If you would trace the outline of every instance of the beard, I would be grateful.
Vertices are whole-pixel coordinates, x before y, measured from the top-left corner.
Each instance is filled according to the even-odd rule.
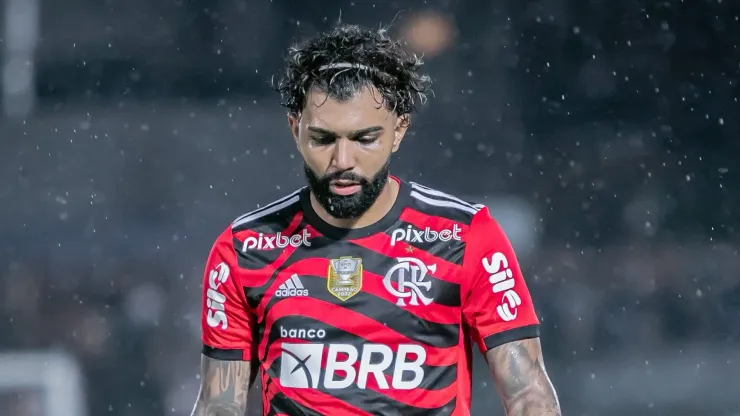
[[[359,217],[367,211],[376,201],[388,181],[390,157],[372,178],[366,178],[349,171],[337,172],[319,177],[308,165],[304,163],[304,170],[308,183],[309,188],[321,206],[333,217],[339,219],[354,219]],[[360,187],[359,191],[350,195],[339,195],[331,191],[331,182],[337,180],[345,180],[357,183]]]

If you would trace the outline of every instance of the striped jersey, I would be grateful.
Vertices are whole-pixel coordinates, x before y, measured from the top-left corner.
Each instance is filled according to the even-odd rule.
[[[264,415],[470,415],[471,394],[471,358],[473,341],[483,352],[507,342],[538,336],[538,319],[511,245],[488,209],[415,183],[407,183],[394,178],[401,186],[396,202],[384,218],[370,226],[357,229],[341,229],[324,222],[313,209],[307,187],[238,218],[217,239],[206,265],[202,308],[203,354],[216,359],[259,361]]]

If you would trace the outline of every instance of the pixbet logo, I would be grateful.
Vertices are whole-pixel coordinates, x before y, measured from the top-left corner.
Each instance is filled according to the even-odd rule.
[[[307,339],[324,339],[326,336],[326,331],[323,329],[316,329],[308,328],[310,329],[300,328],[286,328],[280,325],[280,338]]]
[[[366,389],[371,376],[379,389],[411,390],[419,387],[424,377],[423,365],[426,359],[426,351],[422,346],[411,344],[399,344],[395,354],[389,346],[382,344],[363,344],[360,351],[357,347],[347,344],[287,343],[283,343],[282,348],[280,368],[280,382],[283,387],[294,388],[311,388],[342,389],[354,385],[361,389]],[[383,371],[392,368],[390,385]],[[325,347],[327,351],[325,361],[321,363]],[[324,368],[322,375],[322,363]]]
[[[521,305],[521,299],[514,289],[516,283],[513,277],[513,273],[509,266],[507,257],[503,253],[497,252],[491,256],[490,261],[487,257],[481,260],[486,272],[490,274],[489,281],[493,285],[492,290],[494,294],[503,293],[501,303],[496,307],[497,312],[501,319],[508,322],[514,320],[517,316],[517,307]]]
[[[425,280],[428,272],[436,273],[436,264],[428,266],[416,258],[406,257],[397,258],[398,264],[394,265],[385,275],[383,282],[387,291],[398,298],[397,303],[398,306],[406,306],[406,299],[408,299],[408,304],[414,306],[419,306],[419,299],[425,305],[429,305],[434,299],[426,296],[422,291],[427,292],[431,289],[432,282]],[[395,288],[393,283],[396,283]]]
[[[310,247],[311,244],[309,240],[312,237],[307,229],[303,229],[301,234],[289,235],[283,235],[280,231],[275,235],[266,235],[261,233],[256,237],[252,236],[245,239],[242,246],[242,252],[245,252],[249,250],[270,250],[278,248],[285,248],[289,246],[294,247],[298,247],[303,246]]]
[[[391,235],[391,246],[395,246],[396,243],[400,241],[411,243],[435,242],[438,241],[445,242],[453,240],[460,241],[461,237],[460,234],[462,230],[457,224],[454,224],[452,230],[444,229],[438,232],[433,230],[429,227],[427,227],[423,230],[415,229],[409,224],[405,229],[401,228],[394,230]]]
[[[230,269],[227,264],[222,262],[209,272],[208,279],[208,287],[206,293],[206,303],[207,311],[206,320],[209,326],[214,328],[220,325],[224,331],[228,326],[228,322],[225,310],[226,296],[218,291],[220,286],[228,280],[230,275]]]

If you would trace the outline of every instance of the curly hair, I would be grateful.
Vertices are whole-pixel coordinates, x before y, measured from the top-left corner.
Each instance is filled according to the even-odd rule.
[[[418,56],[407,51],[400,42],[389,39],[386,29],[370,30],[354,25],[339,25],[329,32],[290,47],[285,59],[286,66],[282,75],[277,81],[273,81],[273,88],[282,95],[281,105],[287,108],[291,114],[298,116],[305,107],[308,93],[312,88],[316,88],[334,99],[341,101],[349,100],[364,87],[372,86],[380,93],[379,102],[389,110],[399,115],[408,115],[415,109],[417,101],[423,103],[431,92],[431,77],[419,72],[423,62]]]

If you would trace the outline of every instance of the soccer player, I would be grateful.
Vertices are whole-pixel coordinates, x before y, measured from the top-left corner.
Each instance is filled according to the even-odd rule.
[[[485,356],[508,415],[559,416],[558,399],[544,367],[538,333],[538,319],[512,247],[488,209],[416,183],[407,183],[389,174],[389,159],[399,149],[410,122],[410,113],[430,89],[430,77],[420,74],[421,61],[384,33],[345,25],[288,50],[285,74],[275,85],[282,95],[294,141],[303,158],[308,186],[234,220],[215,242],[205,270],[202,323],[202,383],[193,416],[243,416],[249,387],[258,375],[262,381],[263,415],[470,415],[472,345],[474,341]]]

